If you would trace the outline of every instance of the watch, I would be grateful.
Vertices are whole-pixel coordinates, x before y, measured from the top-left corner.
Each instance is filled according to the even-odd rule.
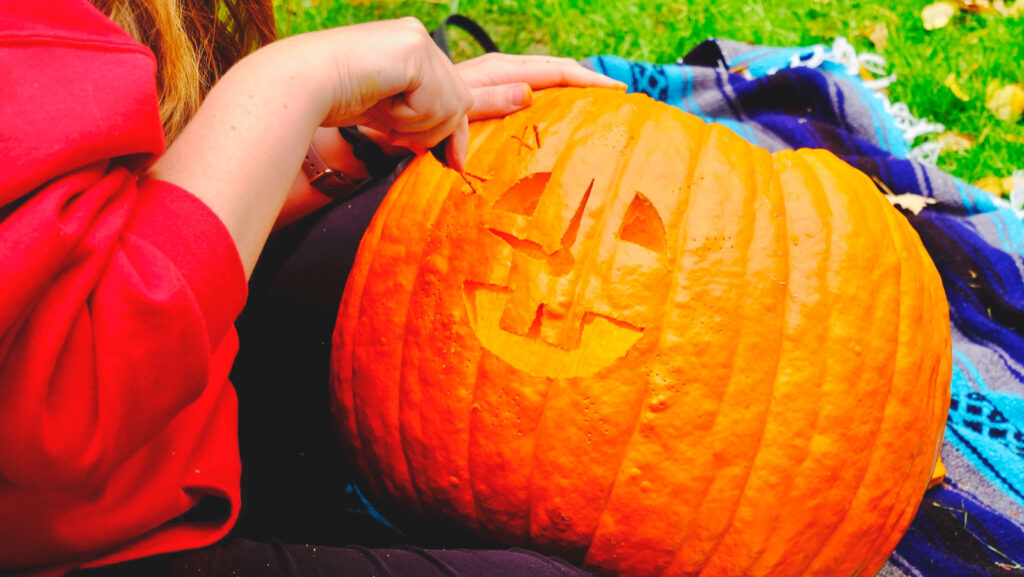
[[[342,200],[349,198],[367,182],[370,178],[355,180],[343,172],[334,170],[328,167],[316,148],[315,144],[310,143],[302,167],[309,180],[310,187],[333,199]]]

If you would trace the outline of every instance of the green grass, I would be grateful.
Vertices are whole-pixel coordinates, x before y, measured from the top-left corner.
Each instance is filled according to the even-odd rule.
[[[944,152],[939,158],[939,167],[970,182],[986,176],[1005,176],[1024,167],[1024,122],[1001,122],[985,108],[985,87],[991,82],[1024,84],[1024,17],[959,13],[947,27],[929,32],[924,29],[920,15],[928,0],[883,3],[846,0],[699,0],[691,3],[663,0],[625,0],[621,2],[587,2],[583,0],[398,0],[276,0],[279,27],[283,35],[371,20],[415,15],[431,30],[449,13],[460,12],[480,22],[506,53],[543,53],[581,58],[605,53],[658,63],[673,62],[704,38],[720,37],[767,45],[800,45],[830,42],[838,36],[846,36],[858,50],[880,52],[898,78],[889,91],[891,100],[906,102],[915,115],[938,122],[976,140],[967,152]],[[475,47],[461,31],[452,31],[451,40],[456,59],[477,55]],[[884,24],[889,32],[887,44],[879,51],[863,34],[873,24]],[[969,99],[966,103],[956,98],[943,82],[953,72]]]

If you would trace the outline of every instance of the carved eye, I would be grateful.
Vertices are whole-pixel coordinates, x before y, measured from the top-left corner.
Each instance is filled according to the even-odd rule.
[[[494,209],[532,217],[551,175],[548,171],[534,174],[520,180],[505,192],[494,205]]]
[[[637,192],[628,207],[618,234],[620,240],[636,244],[655,252],[662,253],[666,247],[666,233],[663,221],[655,208],[648,198]]]

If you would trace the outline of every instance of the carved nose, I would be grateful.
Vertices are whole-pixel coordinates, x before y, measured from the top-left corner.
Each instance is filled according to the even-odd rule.
[[[510,245],[519,256],[515,257],[509,283],[510,297],[501,319],[501,328],[511,333],[539,340],[566,350],[574,350],[579,347],[584,321],[584,312],[576,301],[583,288],[573,252],[583,215],[590,197],[593,186],[592,180],[562,234],[555,237],[557,244],[550,242],[550,228],[524,225],[533,215],[533,210],[520,212],[514,230],[522,232],[525,238],[493,227],[489,230]],[[544,237],[533,240],[529,232],[544,233]],[[545,245],[557,247],[553,251],[545,250]]]

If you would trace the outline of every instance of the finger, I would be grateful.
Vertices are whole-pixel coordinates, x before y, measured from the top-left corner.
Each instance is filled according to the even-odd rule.
[[[444,122],[424,131],[408,132],[392,129],[387,133],[387,140],[391,145],[403,146],[412,150],[428,149],[439,143],[455,131],[464,115],[448,117]]]
[[[421,132],[429,130],[453,116],[464,114],[470,98],[469,90],[451,62],[433,43],[427,50],[426,60],[420,72],[421,78],[408,90],[392,99],[392,107],[384,110],[394,129],[403,132]]]
[[[448,140],[447,158],[449,167],[460,172],[464,171],[468,154],[469,138],[469,121],[467,117],[463,116],[461,121],[456,129]]]
[[[370,127],[363,126],[358,130],[365,136],[380,147],[386,156],[398,156],[408,153],[408,149],[400,147],[393,146],[386,141],[387,135]]]
[[[493,54],[461,63],[457,67],[467,84],[472,87],[490,86],[522,82],[528,83],[535,89],[557,86],[598,87],[625,89],[624,84],[587,68],[573,59],[534,55],[499,55]]]
[[[529,84],[525,83],[509,84],[471,89],[474,101],[473,107],[469,111],[469,120],[475,121],[484,119],[502,117],[527,107],[532,103],[533,93]]]

